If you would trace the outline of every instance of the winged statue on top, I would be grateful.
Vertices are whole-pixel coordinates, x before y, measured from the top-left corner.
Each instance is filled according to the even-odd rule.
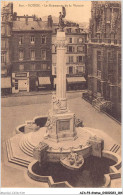
[[[65,18],[66,14],[66,10],[64,6],[62,8],[62,12],[59,12],[60,16],[59,14],[59,28],[62,32],[64,27],[65,26],[63,18]]]

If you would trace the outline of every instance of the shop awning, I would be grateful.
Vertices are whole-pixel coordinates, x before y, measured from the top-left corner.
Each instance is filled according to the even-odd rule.
[[[50,77],[38,77],[39,81],[39,85],[50,85],[51,84],[50,79]]]
[[[6,78],[1,78],[1,88],[3,89],[7,88],[11,88],[11,78],[9,77],[4,77]]]
[[[85,78],[83,77],[68,77],[67,79],[68,83],[77,83],[86,82]]]

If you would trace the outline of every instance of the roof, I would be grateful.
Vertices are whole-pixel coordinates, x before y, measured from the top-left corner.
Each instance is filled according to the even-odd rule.
[[[41,21],[37,20],[39,21],[28,21],[28,23],[25,22],[27,21],[13,21],[13,31],[19,31],[23,30],[21,31],[30,30],[39,30],[37,31],[42,30],[48,30],[46,31],[52,30],[51,27],[48,27],[48,23],[46,22]]]

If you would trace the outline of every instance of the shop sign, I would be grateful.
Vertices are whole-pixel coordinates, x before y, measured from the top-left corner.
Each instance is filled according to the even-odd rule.
[[[27,73],[17,73],[16,72],[15,77],[27,77]]]

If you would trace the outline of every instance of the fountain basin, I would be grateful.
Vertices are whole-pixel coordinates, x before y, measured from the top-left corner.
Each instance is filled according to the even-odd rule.
[[[51,163],[45,164],[45,166],[40,167],[39,162],[35,160],[28,166],[28,176],[37,181],[43,182],[47,182],[51,188],[55,183],[57,187],[62,187],[61,184],[62,182],[63,187],[103,187],[105,188],[109,186],[112,178],[112,174],[116,176],[114,177],[117,178],[121,177],[121,176],[120,172],[118,175],[118,169],[116,169],[114,173],[112,173],[111,168],[117,168],[121,166],[121,160],[119,156],[111,152],[109,158],[105,158],[104,156],[109,155],[109,151],[103,151],[102,154],[102,158],[95,157],[91,156],[85,159],[85,163],[82,168],[77,171],[71,171],[63,167],[58,163]]]
[[[48,116],[36,116],[38,117],[34,117],[32,121],[34,123],[38,126],[40,127],[44,127],[47,121]],[[21,133],[25,133],[25,129],[26,123],[21,125],[20,125],[16,127],[15,131],[17,134]]]

